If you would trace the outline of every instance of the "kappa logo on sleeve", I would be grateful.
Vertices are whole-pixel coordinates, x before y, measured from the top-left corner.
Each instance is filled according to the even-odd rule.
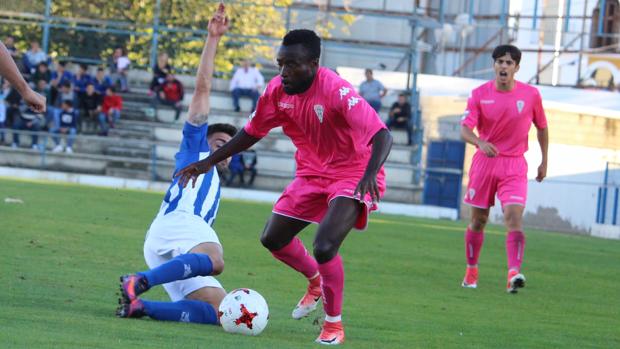
[[[355,106],[359,102],[359,98],[355,97],[350,97],[348,100],[348,110],[352,110],[350,109]]]
[[[344,99],[342,98],[349,94],[350,90],[348,87],[347,87],[344,86],[339,89],[340,100]]]
[[[470,113],[470,111],[469,110],[465,110],[465,111],[462,116],[461,119],[461,121],[465,120]]]
[[[251,121],[254,117],[256,113],[256,111],[253,111],[249,116],[249,121]]]

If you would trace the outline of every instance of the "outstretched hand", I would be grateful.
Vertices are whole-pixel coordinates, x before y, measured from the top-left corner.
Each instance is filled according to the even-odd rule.
[[[225,10],[225,5],[221,1],[217,10],[214,15],[211,19],[208,24],[208,32],[210,36],[216,37],[220,37],[225,34],[228,29],[229,21],[226,15]]]
[[[365,195],[368,193],[371,197],[373,202],[380,202],[380,193],[376,177],[378,176],[375,174],[366,174],[366,172],[358,184],[354,192],[354,197],[358,197],[357,196],[359,192],[359,199],[364,202]]]
[[[200,161],[191,164],[182,169],[174,175],[180,178],[178,182],[184,189],[191,179],[192,182],[192,188],[194,188],[197,179],[200,174],[206,173],[210,171],[213,166],[208,160],[210,158],[207,158]]]

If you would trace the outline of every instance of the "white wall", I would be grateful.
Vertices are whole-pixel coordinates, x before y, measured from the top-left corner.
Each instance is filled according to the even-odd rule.
[[[589,232],[596,222],[597,199],[598,188],[602,184],[606,162],[620,162],[620,150],[603,149],[557,144],[551,144],[549,148],[549,160],[548,177],[541,183],[534,181],[540,161],[540,152],[538,144],[535,140],[529,144],[530,150],[525,154],[529,165],[528,178],[530,178],[528,185],[528,196],[526,210],[526,224],[531,225],[538,225],[543,222],[556,226],[560,230],[575,230]],[[502,223],[501,206],[496,198],[496,205],[491,211],[492,220],[497,223]],[[552,213],[554,207],[557,211],[557,215]],[[530,221],[527,220],[529,214]]]

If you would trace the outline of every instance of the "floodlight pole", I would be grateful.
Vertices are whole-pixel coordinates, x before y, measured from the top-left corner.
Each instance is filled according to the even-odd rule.
[[[413,122],[413,144],[415,147],[412,156],[412,163],[415,167],[413,177],[414,184],[419,184],[421,179],[421,164],[422,154],[423,132],[421,117],[419,110],[419,95],[417,87],[418,63],[418,49],[416,33],[419,24],[416,13],[414,12],[410,21],[411,29],[410,58],[409,75],[412,74],[412,79],[411,88],[409,85],[409,78],[408,80],[407,87],[410,91],[411,101],[411,114]]]
[[[159,24],[160,16],[161,0],[156,0],[155,10],[152,31],[153,29],[150,57],[150,64],[152,68],[157,64],[158,46],[158,40]]]
[[[46,55],[50,53],[48,52],[49,48],[49,32],[50,26],[51,2],[53,0],[46,0],[45,7],[45,15],[43,27],[43,35],[42,42],[43,40],[42,47],[43,51]]]

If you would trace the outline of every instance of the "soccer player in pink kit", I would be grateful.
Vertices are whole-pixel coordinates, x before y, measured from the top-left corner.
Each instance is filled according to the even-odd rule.
[[[478,147],[473,159],[469,174],[470,178],[463,202],[471,206],[471,220],[465,234],[465,245],[467,264],[466,274],[461,286],[476,289],[478,277],[478,259],[484,238],[483,232],[496,194],[501,202],[507,231],[506,248],[508,267],[507,292],[514,293],[525,285],[525,276],[520,272],[525,246],[525,239],[522,226],[522,219],[527,193],[527,164],[524,155],[528,148],[528,133],[533,121],[537,129],[537,137],[542,153],[542,161],[538,168],[536,180],[540,182],[545,178],[547,169],[548,129],[539,91],[534,87],[515,80],[514,75],[519,69],[521,52],[517,47],[510,45],[500,45],[493,50],[495,78],[473,90],[462,121],[461,134],[464,140]],[[473,131],[474,127],[478,132],[477,136]]]
[[[296,146],[296,177],[287,187],[277,202],[261,236],[261,242],[278,259],[304,275],[309,281],[307,292],[294,309],[292,315],[296,319],[306,316],[315,309],[322,296],[326,316],[321,333],[317,339],[317,343],[333,345],[342,343],[345,337],[341,319],[344,283],[343,262],[337,251],[351,228],[362,229],[366,227],[369,212],[376,209],[385,189],[383,165],[391,148],[393,138],[372,107],[359,96],[350,84],[328,69],[319,66],[320,38],[311,30],[292,30],[284,36],[277,58],[280,74],[269,83],[248,123],[232,140],[203,160],[190,165],[178,173],[184,185],[222,160],[248,148],[266,135],[270,129],[281,126],[284,132]],[[311,223],[319,223],[313,246],[313,255],[309,254],[301,241],[296,235]]]

